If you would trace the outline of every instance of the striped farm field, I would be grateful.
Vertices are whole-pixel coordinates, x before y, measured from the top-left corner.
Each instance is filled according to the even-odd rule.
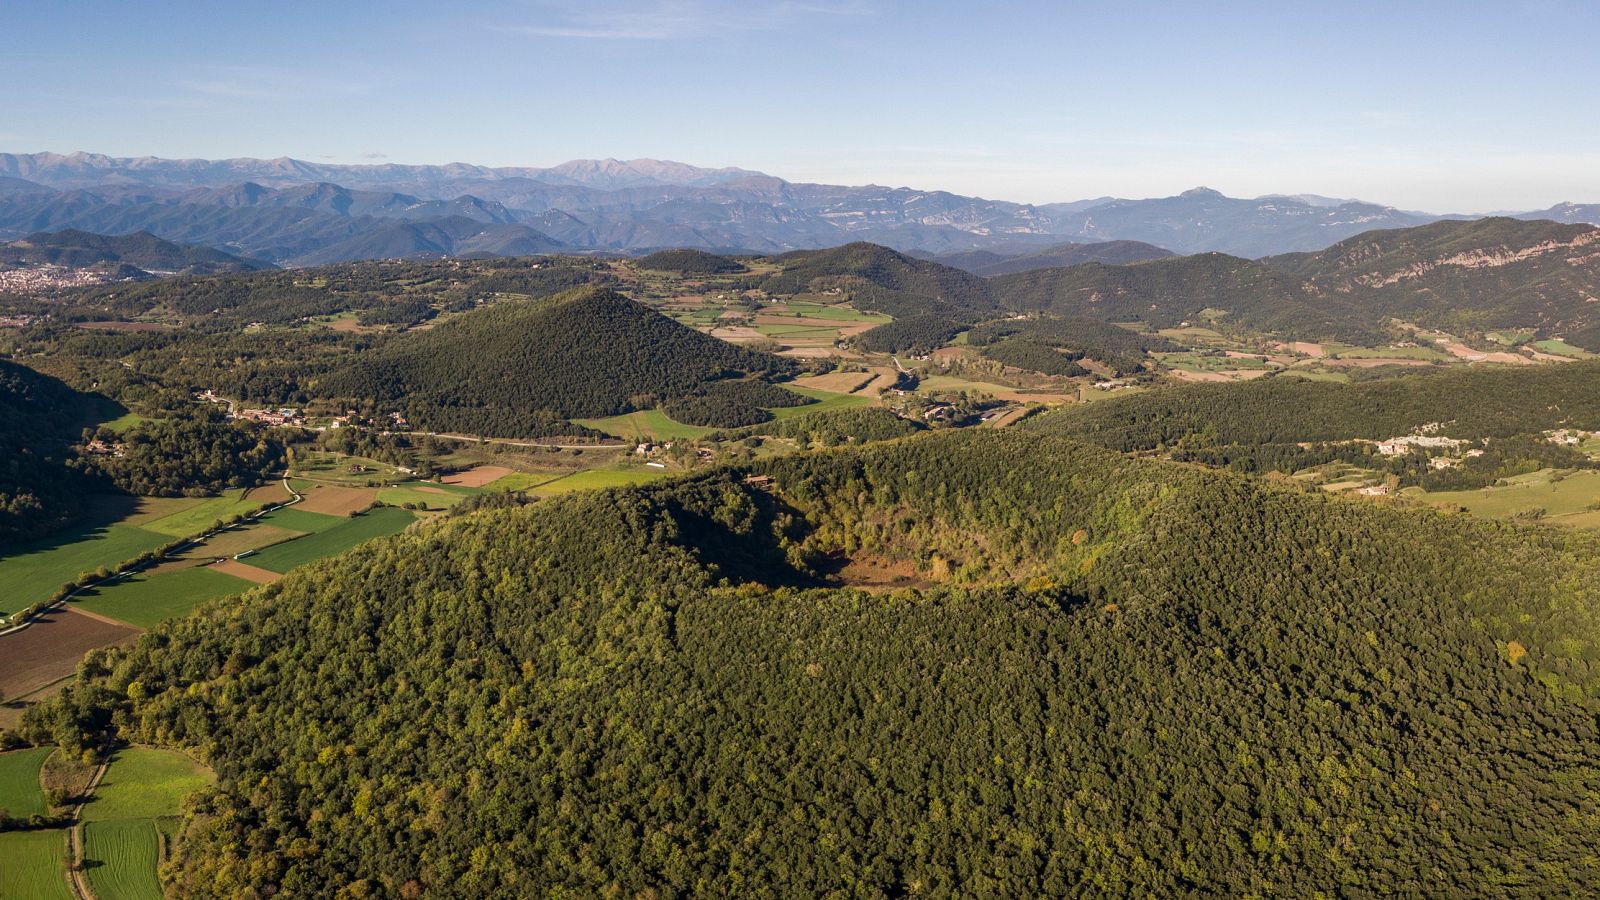
[[[48,813],[40,782],[40,770],[46,757],[51,753],[51,748],[45,747],[0,753],[0,808],[14,818],[24,818],[35,814],[42,815]]]
[[[67,881],[67,841],[65,830],[49,830],[0,832],[0,898],[25,898],[29,900],[74,900]]]
[[[214,522],[252,511],[264,506],[287,501],[290,497],[279,481],[258,487],[242,490],[230,490],[217,497],[206,499],[172,514],[141,524],[146,529],[175,538],[187,537],[206,531]]]
[[[343,552],[370,539],[397,533],[405,529],[415,518],[411,512],[393,507],[381,507],[354,517],[347,517],[332,527],[266,549],[245,559],[250,565],[276,572],[286,572],[300,565]]]
[[[648,468],[610,469],[584,470],[534,487],[528,492],[537,496],[552,496],[579,490],[588,490],[627,486],[645,483],[667,477],[670,473],[663,470]]]
[[[93,822],[83,826],[84,860],[88,883],[97,900],[161,900],[163,894],[157,873],[160,862],[160,841],[155,823],[150,817],[120,820]]]
[[[84,592],[72,601],[72,607],[147,629],[164,620],[186,615],[202,602],[219,596],[240,593],[251,588],[253,583],[210,569],[197,566],[173,570],[142,572]]]

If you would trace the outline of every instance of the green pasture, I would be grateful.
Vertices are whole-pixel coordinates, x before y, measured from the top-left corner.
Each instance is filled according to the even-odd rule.
[[[51,748],[43,747],[0,753],[0,810],[5,810],[12,818],[24,818],[34,815],[44,815],[48,813],[40,782],[40,770],[45,760],[52,752]]]
[[[874,401],[869,397],[864,395],[839,393],[785,384],[784,389],[812,398],[818,402],[801,406],[777,407],[769,410],[777,420],[802,415],[870,405]]]
[[[172,541],[171,536],[142,528],[114,523],[97,523],[66,530],[43,539],[23,544],[0,559],[0,613],[10,614],[48,598],[64,583],[104,566],[110,567]]]
[[[60,829],[0,832],[0,898],[17,898],[21,900],[75,900],[67,881],[67,841],[65,831]]]
[[[96,900],[160,900],[164,896],[157,872],[160,861],[160,840],[155,823],[151,818],[129,819],[91,822],[83,827],[85,875]]]
[[[168,750],[145,747],[127,747],[115,751],[105,775],[88,803],[83,807],[82,820],[89,823],[131,819],[148,819],[179,813],[184,798],[209,784],[214,778],[209,769],[184,754]]]
[[[250,565],[282,573],[309,562],[339,554],[370,539],[397,533],[409,525],[415,518],[411,511],[390,507],[372,510],[359,516],[341,520],[333,517],[339,524],[263,550],[245,559]]]
[[[1548,521],[1564,524],[1583,525],[1596,518],[1588,507],[1600,503],[1600,472],[1584,470],[1556,479],[1554,470],[1545,470],[1505,480],[1507,484],[1476,490],[1445,492],[1428,492],[1417,489],[1408,489],[1405,494],[1430,504],[1445,504],[1464,508],[1473,515],[1491,518],[1505,518],[1533,508],[1543,508]]]
[[[622,469],[594,469],[577,472],[533,487],[529,492],[537,496],[552,496],[575,491],[627,486],[655,481],[673,474],[669,470],[642,467]]]
[[[216,521],[252,511],[267,503],[260,489],[232,489],[217,497],[205,499],[178,512],[145,523],[142,527],[175,538],[188,537],[204,531]]]
[[[675,422],[659,409],[649,409],[609,417],[572,420],[577,424],[597,430],[606,434],[636,441],[645,440],[658,441],[680,439],[696,439],[712,432],[717,429]]]
[[[251,582],[204,567],[197,566],[154,573],[142,572],[87,591],[72,600],[72,606],[147,629],[162,621],[186,615],[202,602],[216,597],[243,592],[255,586]]]

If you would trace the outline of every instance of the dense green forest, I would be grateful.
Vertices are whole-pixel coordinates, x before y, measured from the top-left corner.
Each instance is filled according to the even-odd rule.
[[[501,303],[456,318],[433,329],[401,336],[331,372],[313,387],[319,397],[400,405],[414,425],[422,429],[513,436],[583,433],[562,419],[613,415],[697,394],[710,383],[730,377],[789,375],[796,369],[790,360],[737,347],[694,331],[612,291],[590,288],[559,295],[546,301]]]
[[[368,545],[153,630],[130,649],[97,652],[58,699],[29,711],[23,733],[75,748],[104,734],[190,748],[216,769],[220,781],[193,804],[165,877],[179,895],[700,895],[738,892],[858,895],[1579,895],[1600,879],[1599,560],[1595,538],[1342,501],[1024,432],[981,429],[773,459],[753,469],[772,483],[747,483],[741,471],[479,512]],[[869,595],[847,586],[861,567],[908,572],[925,586]]]
[[[130,493],[146,496],[208,496],[230,488],[255,486],[285,468],[285,445],[267,429],[251,422],[231,422],[220,410],[209,407],[178,407],[169,418],[141,422],[119,434],[102,428],[91,434],[90,439],[107,450],[82,456],[81,467],[102,475],[118,487]]]
[[[1044,343],[1026,338],[1010,338],[984,347],[982,352],[984,356],[1011,367],[1029,370],[1045,374],[1070,377],[1087,374],[1087,370],[1077,363],[1084,355],[1075,351],[1063,351]]]
[[[798,251],[772,258],[783,266],[782,271],[766,279],[760,286],[770,294],[792,294],[810,291],[836,291],[846,295],[859,309],[881,312],[897,319],[923,315],[935,315],[960,321],[974,321],[1002,311],[986,280],[958,269],[911,257],[875,244],[855,243],[825,250]]]
[[[797,441],[803,447],[831,447],[843,444],[874,442],[904,437],[927,429],[925,424],[902,417],[882,407],[864,406],[788,417],[757,426],[709,435],[711,441],[741,441],[769,437],[785,438]]]
[[[1063,408],[1031,420],[1031,427],[1080,438],[1120,450],[1149,450],[1181,443],[1194,446],[1272,444],[1359,439],[1379,440],[1415,433],[1431,425],[1439,434],[1462,439],[1508,437],[1561,428],[1600,430],[1600,360],[1565,364],[1508,368],[1470,368],[1348,384],[1312,381],[1292,376],[1265,377],[1241,383],[1189,385],[1119,397],[1093,404]]]
[[[1600,293],[1600,267],[1593,250],[1600,242],[1600,228],[1488,217],[1473,221],[1443,221],[1414,228],[1365,232],[1321,251],[1250,260],[1214,253],[1119,265],[1090,264],[999,276],[991,281],[995,296],[1016,310],[1095,317],[1114,322],[1138,321],[1159,328],[1201,319],[1232,327],[1312,339],[1334,338],[1362,343],[1380,342],[1401,321],[1473,335],[1494,328],[1533,328],[1545,336],[1563,336],[1580,346],[1599,350],[1600,316],[1590,299]]]
[[[748,267],[738,260],[694,249],[673,249],[654,252],[638,259],[637,264],[642,269],[665,271],[688,276],[703,275],[736,274],[748,271]]]
[[[869,329],[855,338],[856,346],[869,352],[886,353],[928,353],[943,346],[963,330],[965,326],[944,316],[923,314],[900,318]]]
[[[114,406],[103,398],[77,392],[62,381],[0,358],[0,541],[20,540],[46,533],[65,524],[79,509],[86,480],[68,464],[72,456],[70,445],[82,427],[115,415]]]

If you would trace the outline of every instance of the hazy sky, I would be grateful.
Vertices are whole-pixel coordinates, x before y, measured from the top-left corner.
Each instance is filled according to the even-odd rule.
[[[316,161],[549,165],[573,158],[644,156],[759,169],[791,180],[902,185],[1039,203],[1097,196],[1165,196],[1202,183],[1233,195],[1312,192],[1437,211],[1531,210],[1563,200],[1600,203],[1600,3],[1593,0],[1470,0],[959,3],[945,0],[629,0],[500,0],[470,3],[341,0],[261,3],[79,1],[7,5],[0,28],[0,149],[181,157],[290,156]]]

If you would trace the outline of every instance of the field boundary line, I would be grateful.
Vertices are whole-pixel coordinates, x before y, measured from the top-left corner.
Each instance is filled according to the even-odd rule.
[[[255,522],[267,514],[300,503],[305,497],[289,484],[288,471],[281,476],[283,485],[293,498],[289,501],[262,507],[249,514],[240,516],[239,521],[219,529],[209,529],[196,535],[180,539],[168,545],[162,557],[192,548],[215,536],[244,522]],[[123,562],[106,578],[79,586],[56,600],[32,610],[17,624],[0,631],[0,638],[25,630],[35,624],[38,617],[44,613],[63,607],[73,598],[86,591],[118,580],[142,570],[142,566],[135,568],[131,563]],[[128,623],[119,621],[117,624],[133,626]]]

